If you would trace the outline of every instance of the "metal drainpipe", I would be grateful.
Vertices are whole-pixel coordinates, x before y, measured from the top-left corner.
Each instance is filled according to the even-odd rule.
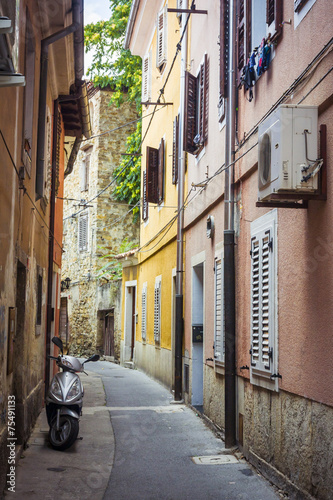
[[[80,8],[81,0],[73,0],[72,6],[73,14],[72,18],[73,22],[71,25],[53,34],[41,41],[41,55],[40,78],[39,106],[38,119],[37,152],[36,177],[36,201],[42,197],[44,180],[44,167],[45,145],[45,123],[47,99],[47,87],[48,65],[48,56],[49,46],[55,42],[77,31],[81,24],[81,10]]]
[[[234,217],[234,166],[225,169],[224,217],[224,283],[225,305],[225,445],[228,449],[236,444],[236,395],[235,330],[235,257],[234,252],[235,246]],[[235,107],[236,87],[236,55],[235,51],[236,43],[236,0],[229,0],[229,7],[228,70],[228,86],[226,116],[226,145],[225,164],[228,165],[234,160],[235,140],[235,115],[236,111]]]
[[[185,155],[183,142],[184,120],[185,81],[185,73],[187,65],[187,31],[182,41],[181,54],[181,77],[180,100],[179,140],[180,148],[179,147],[180,156],[178,160],[179,167],[178,184],[178,208],[177,231],[177,256],[176,279],[176,300],[175,323],[175,391],[174,395],[175,401],[182,401],[182,358],[183,336],[183,276],[184,272],[183,265],[183,257],[184,247],[183,243],[184,233],[184,212],[183,208],[184,200],[185,174]],[[182,13],[182,26],[185,27],[188,14]]]
[[[81,26],[82,13],[80,8],[81,0],[73,0],[73,23],[68,27],[48,37],[41,42],[41,59],[40,82],[39,108],[38,123],[37,154],[36,177],[36,192],[40,198],[43,191],[44,173],[45,131],[46,106],[47,98],[48,49],[49,45],[74,32]],[[50,229],[49,244],[48,267],[47,309],[46,348],[45,377],[45,396],[46,396],[50,381],[50,361],[47,356],[50,352],[51,340],[52,304],[53,272],[53,257],[54,243],[53,236],[54,232],[55,206],[55,178],[56,158],[58,107],[58,99],[54,104],[53,137],[52,160],[51,195],[50,202]],[[76,76],[77,78],[77,71],[75,71]]]
[[[55,210],[55,194],[56,174],[57,152],[57,138],[58,140],[57,128],[59,112],[59,102],[57,99],[54,103],[53,128],[52,155],[51,193],[50,204],[50,226],[49,241],[48,264],[48,276],[47,299],[47,315],[46,338],[46,356],[45,378],[45,398],[46,396],[50,381],[50,361],[47,357],[48,354],[50,354],[51,338],[52,308],[52,295],[53,283],[53,264],[54,242]]]

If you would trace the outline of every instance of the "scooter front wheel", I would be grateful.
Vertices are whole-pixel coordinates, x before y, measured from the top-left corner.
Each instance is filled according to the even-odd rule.
[[[52,420],[49,432],[49,439],[50,443],[53,448],[61,451],[69,448],[74,443],[77,438],[79,430],[79,424],[78,420],[68,415],[61,415],[59,421],[59,428],[57,431],[57,419],[56,417]]]

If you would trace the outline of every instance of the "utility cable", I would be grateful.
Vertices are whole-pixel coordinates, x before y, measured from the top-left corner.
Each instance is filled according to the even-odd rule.
[[[12,164],[19,180],[19,185],[20,189],[23,189],[23,193],[27,196],[31,203],[33,207],[39,215],[45,226],[49,231],[50,234],[53,238],[60,248],[62,250],[63,248],[57,240],[55,236],[48,225],[32,199],[29,194],[27,190],[24,186],[22,181],[20,178],[18,170],[14,161],[11,154],[6,141],[1,130],[0,129],[0,134],[2,138],[9,156]]]

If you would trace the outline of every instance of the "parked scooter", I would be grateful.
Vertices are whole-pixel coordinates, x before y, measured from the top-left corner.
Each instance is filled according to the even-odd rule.
[[[75,357],[63,354],[63,344],[60,338],[54,336],[51,341],[60,349],[61,353],[58,357],[48,356],[51,359],[56,360],[56,363],[63,371],[56,374],[53,378],[50,385],[46,399],[46,410],[48,423],[50,428],[49,433],[49,440],[51,445],[54,449],[61,450],[67,449],[74,443],[77,438],[79,430],[79,421],[82,411],[84,390],[80,379],[77,373],[84,372],[84,364],[91,361],[98,361],[100,357],[96,354],[87,359],[82,363]]]

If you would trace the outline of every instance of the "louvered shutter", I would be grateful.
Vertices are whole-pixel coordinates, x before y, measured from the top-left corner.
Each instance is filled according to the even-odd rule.
[[[147,190],[147,171],[144,171],[143,174],[143,191],[142,210],[142,218],[145,222],[148,218],[148,209]]]
[[[172,165],[172,184],[176,184],[178,180],[178,168],[179,146],[179,116],[176,116],[174,121],[173,124],[173,144]]]
[[[146,342],[147,324],[147,288],[145,285],[142,289],[142,298],[141,311],[142,315],[141,320],[141,332],[142,340]]]
[[[200,144],[204,145],[208,137],[208,105],[209,83],[209,68],[208,57],[205,53],[204,63],[201,65],[198,77],[199,104],[198,123],[198,132],[200,135]]]
[[[158,203],[158,170],[159,154],[159,150],[151,147],[147,146],[147,169],[146,167],[147,175],[147,201],[153,203]]]
[[[161,325],[161,283],[160,279],[155,281],[154,303],[154,337],[155,343],[160,343]]]
[[[239,0],[238,23],[238,27],[237,31],[238,35],[237,45],[238,61],[237,65],[239,70],[241,70],[245,64],[245,34],[246,36],[245,29],[245,0]]]
[[[275,41],[282,35],[282,31],[283,11],[283,0],[267,0],[266,13],[266,22],[268,26],[268,30],[270,31],[272,36],[270,41]]]
[[[307,2],[309,0],[294,0],[294,11],[298,13]]]
[[[165,7],[158,13],[157,30],[157,67],[160,68],[166,61],[167,43],[167,12]]]
[[[228,48],[229,26],[228,18],[229,14],[229,8],[228,10],[229,2],[226,0],[220,0],[220,96],[227,97],[227,76],[228,54]]]
[[[151,98],[151,58],[150,53],[143,58],[142,67],[142,101],[145,102],[149,102]]]
[[[88,247],[88,214],[85,214],[80,216],[79,221],[79,250],[80,252],[87,251]]]
[[[186,71],[185,74],[185,86],[184,119],[184,150],[192,154],[195,152],[196,148],[193,141],[196,135],[197,131],[197,79],[193,75]]]
[[[275,284],[274,271],[273,244],[272,233],[273,235],[273,226],[264,230],[259,231],[252,237],[251,252],[251,286],[252,290],[251,297],[251,315],[252,319],[251,336],[251,365],[259,370],[272,372],[273,356],[273,346],[275,333],[274,316],[274,288]]]
[[[158,203],[162,203],[164,196],[164,169],[165,163],[164,144],[164,140],[162,137],[158,152]]]
[[[220,256],[219,258],[215,259],[215,327],[214,350],[214,356],[217,361],[224,362],[224,351],[225,353],[224,345],[225,341],[224,336],[224,309],[223,276],[223,260]]]

